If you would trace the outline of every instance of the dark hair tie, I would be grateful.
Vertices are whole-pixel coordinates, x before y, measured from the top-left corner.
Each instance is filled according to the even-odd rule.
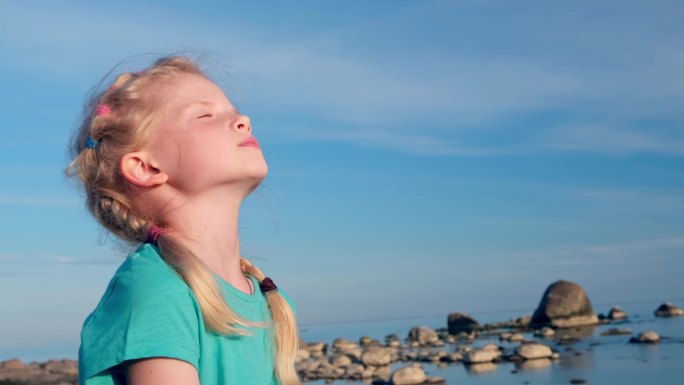
[[[265,277],[259,284],[260,289],[263,294],[268,294],[277,291],[277,287],[274,283],[269,277]]]

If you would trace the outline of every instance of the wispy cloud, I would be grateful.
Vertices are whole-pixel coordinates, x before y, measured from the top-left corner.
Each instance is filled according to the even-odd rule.
[[[657,129],[638,129],[632,128],[627,125],[621,126],[611,123],[602,123],[596,122],[592,123],[549,128],[540,134],[540,145],[552,150],[584,151],[617,155],[629,155],[637,153],[655,153],[675,155],[684,155],[684,126],[669,130]]]
[[[596,21],[581,17],[581,13],[544,9],[548,17],[541,18],[534,12],[510,9],[515,17],[475,13],[473,17],[493,27],[485,34],[464,16],[463,9],[484,10],[473,2],[455,5],[413,6],[403,10],[405,31],[390,39],[382,31],[397,30],[392,17],[385,20],[357,18],[355,28],[337,26],[318,31],[315,37],[305,34],[278,35],[276,30],[258,28],[236,17],[229,22],[214,16],[194,17],[182,11],[136,4],[134,15],[124,6],[106,10],[90,6],[52,8],[9,5],[2,19],[6,31],[14,31],[1,39],[4,50],[16,52],[4,65],[56,75],[97,78],[108,65],[129,54],[201,43],[229,59],[245,91],[230,92],[252,105],[265,106],[261,113],[279,121],[297,121],[297,125],[306,127],[308,118],[331,123],[288,132],[289,140],[324,140],[373,146],[416,155],[462,156],[485,156],[538,152],[583,151],[605,154],[659,153],[680,156],[684,154],[681,105],[684,100],[684,55],[677,45],[683,36],[679,28],[666,35],[655,21],[643,19],[633,22],[629,12],[638,12],[639,4],[630,4],[622,11],[597,10]],[[668,130],[638,123],[656,118],[675,124]],[[425,32],[419,27],[426,16],[441,29],[439,34]],[[365,41],[379,34],[389,45],[372,50]],[[555,115],[561,110],[563,114],[548,121],[540,121],[539,116]],[[479,32],[479,46],[465,37]],[[677,5],[669,2],[663,10],[648,10],[663,13]],[[265,131],[278,137],[282,126]],[[29,18],[38,29],[25,28]],[[392,46],[403,40],[405,47]],[[424,36],[417,41],[412,34]],[[93,68],[84,74],[82,68]]]
[[[78,257],[65,255],[33,254],[11,254],[5,253],[0,255],[0,263],[27,267],[37,262],[43,266],[48,265],[104,265],[117,264],[122,262],[122,259],[118,257],[110,255],[91,257]]]
[[[82,204],[82,202],[74,197],[64,197],[45,195],[31,195],[2,193],[0,196],[0,205],[21,206],[50,206],[55,207],[74,206],[78,206]]]
[[[653,261],[671,256],[673,252],[678,253],[684,252],[684,236],[648,239],[611,243],[600,243],[587,245],[567,246],[535,251],[524,251],[507,253],[485,256],[489,259],[506,261],[515,260],[524,260],[528,264],[551,267],[575,266],[579,267],[602,266],[611,265],[621,262],[634,261],[641,263],[648,260]]]

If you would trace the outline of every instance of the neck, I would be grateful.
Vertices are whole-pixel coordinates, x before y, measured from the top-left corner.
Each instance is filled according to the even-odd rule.
[[[243,292],[250,292],[250,285],[243,275],[240,266],[240,244],[238,230],[239,209],[244,195],[234,194],[226,196],[226,191],[204,193],[201,198],[185,199],[178,199],[171,202],[161,214],[170,229],[179,240],[207,265],[210,270]]]

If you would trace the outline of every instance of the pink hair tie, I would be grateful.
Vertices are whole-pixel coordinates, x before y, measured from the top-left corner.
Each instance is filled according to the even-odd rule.
[[[107,90],[109,92],[114,90],[118,88],[116,84],[112,84]]]
[[[154,244],[155,246],[160,235],[165,234],[166,230],[156,225],[153,225],[148,228],[147,232],[147,236],[148,242]]]
[[[98,104],[96,108],[96,116],[101,116],[103,117],[111,115],[112,111],[110,107],[108,105],[104,104]]]

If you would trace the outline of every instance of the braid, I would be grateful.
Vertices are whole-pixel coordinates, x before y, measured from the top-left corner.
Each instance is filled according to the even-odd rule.
[[[275,367],[277,376],[283,384],[292,385],[300,384],[293,364],[298,348],[298,338],[296,322],[294,315],[291,308],[283,296],[277,290],[266,295],[267,300],[273,321],[274,327],[272,332],[275,345]],[[266,278],[262,271],[245,258],[240,258],[241,267],[244,272],[256,278],[260,283]]]
[[[97,204],[91,209],[98,220],[104,224],[108,229],[116,229],[115,234],[121,238],[126,239],[133,239],[143,243],[146,239],[147,222],[136,216],[127,201],[122,199],[116,194],[110,195],[102,195],[96,200]]]

